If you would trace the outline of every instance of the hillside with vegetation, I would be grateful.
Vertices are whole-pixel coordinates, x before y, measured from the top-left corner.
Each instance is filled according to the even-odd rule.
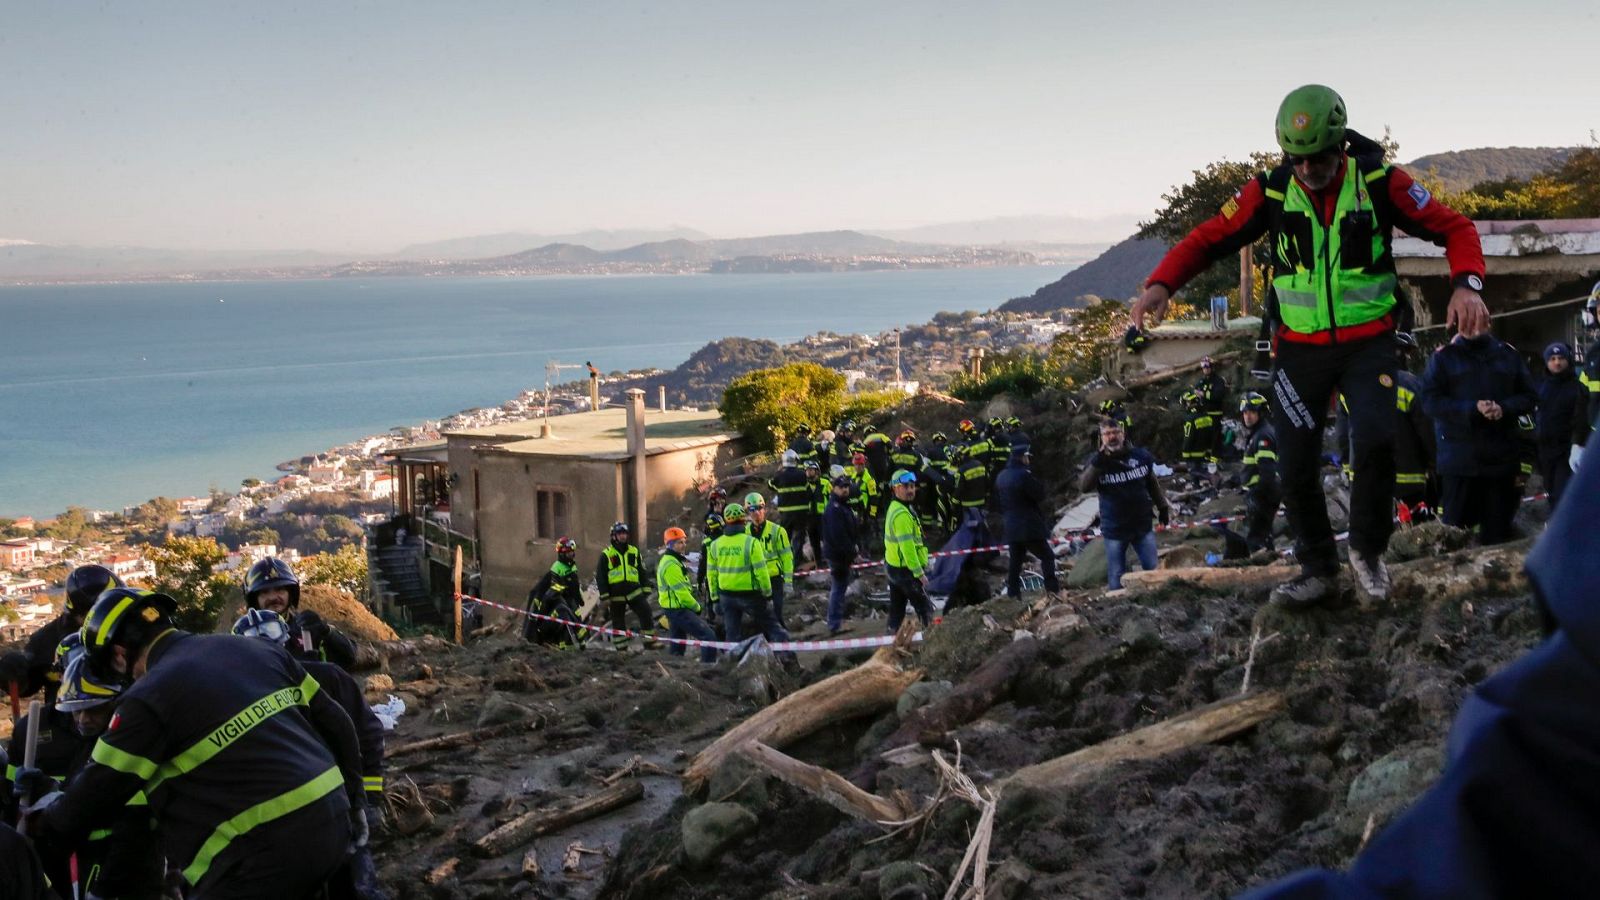
[[[1070,307],[1083,307],[1087,295],[1116,298],[1125,298],[1137,295],[1143,280],[1160,260],[1169,245],[1163,240],[1135,236],[1115,244],[1099,256],[1054,282],[1039,289],[1033,295],[1008,300],[1000,309],[1007,312],[1041,312]]]
[[[1582,148],[1572,147],[1557,148],[1549,147],[1526,148],[1521,147],[1479,148],[1425,155],[1401,166],[1415,175],[1429,175],[1444,189],[1453,192],[1465,191],[1481,183],[1511,179],[1524,181],[1557,168]]]

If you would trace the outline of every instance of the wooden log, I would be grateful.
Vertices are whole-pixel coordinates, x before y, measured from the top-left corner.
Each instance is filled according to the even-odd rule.
[[[887,760],[881,755],[909,745],[918,745],[938,739],[951,730],[975,720],[1009,694],[1012,682],[1035,663],[1041,643],[1029,637],[1009,644],[982,664],[948,695],[940,700],[915,710],[906,716],[895,731],[878,744],[878,751],[868,757],[854,772],[851,779],[856,785],[871,786]]]
[[[558,831],[571,825],[592,819],[641,799],[644,794],[643,784],[637,781],[627,781],[612,786],[590,796],[569,804],[536,809],[515,818],[487,834],[472,844],[472,850],[478,856],[493,857],[522,844],[532,838]]]
[[[1125,594],[1134,594],[1152,590],[1174,581],[1184,581],[1209,589],[1257,589],[1274,586],[1295,577],[1299,570],[1292,566],[1272,565],[1268,566],[1212,567],[1175,568],[1124,573],[1122,582]]]
[[[743,746],[740,751],[752,761],[787,783],[816,796],[842,812],[877,824],[894,823],[903,820],[910,813],[893,801],[861,789],[833,771],[794,759],[756,740]]]
[[[1201,368],[1202,361],[1198,359],[1192,362],[1154,372],[1147,373],[1130,379],[1121,385],[1125,390],[1130,390],[1161,382],[1182,375],[1197,371]],[[1238,358],[1239,353],[1235,351],[1212,356],[1214,362],[1230,361]]]
[[[432,886],[437,886],[454,875],[460,862],[459,857],[451,857],[430,870],[424,877],[425,882]]]
[[[385,757],[390,759],[404,755],[428,750],[447,749],[519,732],[535,730],[543,725],[542,718],[529,721],[510,722],[473,730],[453,733],[404,744],[385,749]]]
[[[683,774],[686,793],[699,795],[723,761],[754,740],[779,749],[829,724],[882,711],[893,704],[905,689],[921,677],[921,670],[902,668],[912,639],[917,629],[915,617],[906,619],[893,644],[880,648],[867,662],[795,692],[746,719],[697,754]]]
[[[1001,788],[1010,785],[1058,788],[1071,787],[1093,778],[1108,767],[1124,761],[1151,759],[1193,746],[1223,739],[1249,728],[1281,712],[1287,704],[1281,692],[1271,691],[1265,693],[1229,698],[1065,755],[1018,770],[999,783]]]
[[[533,878],[539,877],[540,873],[540,868],[538,862],[536,848],[531,846],[524,855],[521,867],[521,872],[524,877]]]

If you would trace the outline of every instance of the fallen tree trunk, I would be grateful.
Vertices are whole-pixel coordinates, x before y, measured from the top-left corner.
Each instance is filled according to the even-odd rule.
[[[542,718],[529,721],[520,721],[501,724],[473,730],[453,733],[386,748],[384,752],[385,757],[390,759],[400,756],[421,751],[452,748],[521,731],[537,730],[543,723]]]
[[[642,799],[644,792],[642,782],[628,781],[607,788],[595,794],[567,805],[536,809],[517,817],[495,829],[472,844],[473,853],[482,857],[492,857],[525,843],[528,839],[555,832],[567,827],[599,816]]]
[[[785,746],[831,723],[878,712],[892,705],[909,685],[921,678],[921,670],[906,670],[901,666],[917,628],[915,618],[907,618],[893,644],[880,648],[867,662],[802,689],[757,712],[705,748],[691,762],[683,776],[686,794],[700,794],[723,761],[753,740],[775,747]]]
[[[1124,573],[1122,580],[1123,591],[1128,594],[1140,593],[1158,588],[1170,582],[1183,581],[1210,589],[1255,589],[1274,586],[1295,577],[1300,570],[1292,566],[1270,565],[1272,566],[1206,567],[1178,568]]]
[[[1127,391],[1157,383],[1182,375],[1197,371],[1202,367],[1202,360],[1196,360],[1192,362],[1135,377],[1120,385]],[[1239,352],[1235,351],[1212,356],[1213,362],[1230,361],[1239,357]]]
[[[391,660],[413,656],[426,652],[432,653],[446,647],[455,646],[428,634],[419,638],[404,640],[371,642],[367,641],[355,641],[355,659],[351,667],[354,671],[375,668],[386,669]]]
[[[1111,765],[1127,761],[1151,759],[1193,746],[1220,740],[1249,728],[1281,712],[1286,706],[1282,693],[1271,691],[1223,700],[1059,757],[1018,770],[1000,782],[1000,787],[1011,785],[1058,788],[1070,787],[1092,778]]]
[[[1464,550],[1393,565],[1391,569],[1393,584],[1391,597],[1443,601],[1469,600],[1526,593],[1531,589],[1523,567],[1532,540],[1491,547]]]
[[[843,812],[877,824],[897,823],[910,813],[894,801],[861,789],[833,771],[794,759],[756,740],[743,746],[740,751],[753,762],[789,784],[814,795]]]
[[[983,663],[965,680],[943,699],[910,712],[895,731],[878,744],[878,749],[854,771],[851,781],[858,785],[872,785],[885,761],[880,754],[906,746],[938,741],[948,732],[977,718],[1008,695],[1012,682],[1035,663],[1041,643],[1032,637],[1013,642]]]

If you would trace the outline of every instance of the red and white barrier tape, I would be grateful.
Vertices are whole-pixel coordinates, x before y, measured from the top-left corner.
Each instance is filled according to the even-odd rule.
[[[529,611],[462,594],[460,598],[463,602],[471,602],[523,615],[536,620],[554,623],[616,637],[639,638],[646,641],[675,644],[687,647],[708,648],[730,651],[741,647],[746,642],[718,641],[667,637],[624,629],[617,629],[570,620]],[[815,641],[792,641],[768,643],[772,651],[820,651],[876,648],[894,643],[894,635],[882,635],[873,637],[834,639]],[[919,631],[913,638],[914,642],[923,640],[923,633]]]

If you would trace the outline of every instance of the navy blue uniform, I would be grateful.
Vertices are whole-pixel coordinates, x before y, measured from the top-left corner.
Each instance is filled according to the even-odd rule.
[[[361,764],[355,730],[348,716],[295,659],[271,642],[228,635],[195,635],[173,630],[158,637],[147,652],[147,673],[125,691],[114,717],[92,752],[90,763],[39,820],[41,838],[73,840],[114,821],[134,796],[142,790],[159,825],[168,860],[195,889],[191,897],[299,897],[311,893],[343,863],[350,837],[348,812],[362,801]]]

